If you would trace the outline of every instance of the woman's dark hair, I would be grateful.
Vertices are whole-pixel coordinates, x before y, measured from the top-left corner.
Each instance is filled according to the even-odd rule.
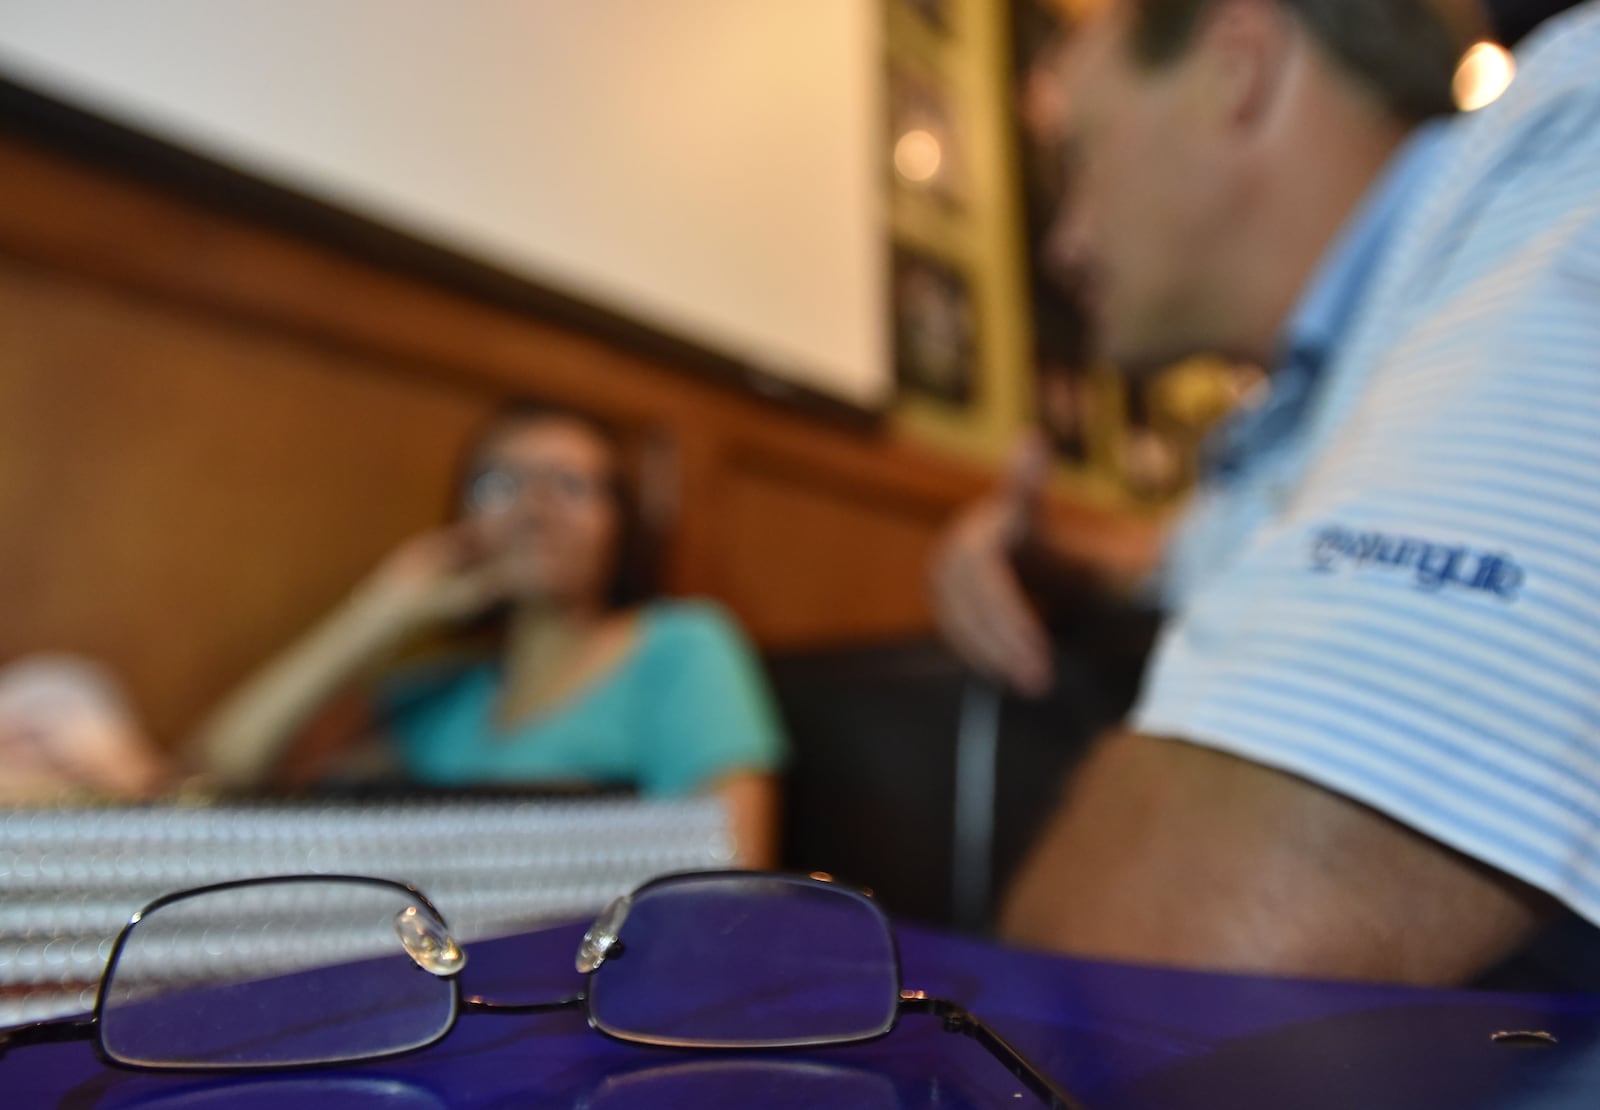
[[[608,608],[619,611],[648,601],[659,593],[659,539],[644,517],[628,440],[617,427],[593,414],[578,409],[529,398],[515,398],[496,408],[467,442],[458,467],[454,511],[459,511],[463,494],[481,462],[484,451],[492,441],[511,427],[547,422],[578,424],[605,444],[611,457],[610,477],[607,486],[616,513],[618,525],[614,563],[605,598]]]

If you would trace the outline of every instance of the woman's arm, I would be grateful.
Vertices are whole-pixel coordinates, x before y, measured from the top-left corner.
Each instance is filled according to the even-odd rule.
[[[410,627],[402,609],[375,594],[360,591],[228,696],[207,718],[185,750],[190,761],[228,786],[249,786],[261,781],[278,762],[296,733],[324,703],[369,664],[395,645]]]
[[[277,764],[299,729],[338,691],[421,627],[480,610],[495,599],[495,586],[483,572],[472,569],[467,533],[458,528],[417,537],[399,547],[349,599],[229,696],[208,717],[184,750],[191,764],[229,786],[248,786],[260,782]]]

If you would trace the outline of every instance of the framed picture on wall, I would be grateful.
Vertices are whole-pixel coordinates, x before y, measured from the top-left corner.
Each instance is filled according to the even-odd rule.
[[[1060,459],[1079,465],[1089,462],[1091,432],[1096,421],[1101,419],[1091,378],[1082,366],[1067,361],[1042,361],[1037,364],[1035,379],[1037,421]]]
[[[927,396],[950,404],[967,405],[974,397],[976,375],[976,317],[970,283],[957,266],[918,249],[898,244],[894,250],[892,295],[896,377],[902,392]]]
[[[1119,398],[1097,369],[1088,318],[1072,292],[1049,263],[1046,243],[1051,227],[1067,198],[1063,96],[1059,73],[1070,28],[1063,6],[1053,0],[1013,0],[1010,8],[1011,50],[1012,138],[1017,157],[1017,179],[1026,246],[1028,314],[1032,332],[1036,415],[1060,459],[1082,469],[1102,470],[1113,463],[1110,445],[1118,433]]]
[[[889,143],[892,177],[903,192],[926,195],[953,205],[962,203],[967,195],[966,168],[960,130],[950,98],[939,79],[929,72],[897,64],[889,69]]]

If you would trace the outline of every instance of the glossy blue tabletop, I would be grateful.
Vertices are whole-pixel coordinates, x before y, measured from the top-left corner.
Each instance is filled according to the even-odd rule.
[[[1093,963],[1031,953],[903,925],[899,932],[905,985],[964,1003],[1093,1108],[1514,1108],[1542,1110],[1600,1107],[1600,996],[1533,996],[1445,992],[1226,976]],[[615,1043],[590,1030],[576,1011],[533,1016],[465,1015],[447,1040],[417,1054],[358,1068],[222,1078],[136,1074],[102,1066],[86,1042],[19,1048],[0,1061],[0,1106],[70,1110],[237,1108],[584,1108],[760,1107],[941,1108],[1032,1106],[1038,1103],[979,1044],[946,1032],[934,1017],[906,1016],[888,1037],[871,1043],[804,1052],[739,1054],[654,1049]],[[542,1000],[573,994],[582,985],[571,961],[583,926],[572,924],[473,947],[464,986],[503,1000]],[[1554,1047],[1516,1047],[1490,1041],[1500,1030],[1542,1030],[1556,1036]]]

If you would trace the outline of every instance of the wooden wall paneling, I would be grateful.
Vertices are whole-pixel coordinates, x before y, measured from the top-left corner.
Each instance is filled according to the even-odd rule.
[[[458,443],[488,405],[454,385],[386,373],[384,366],[248,326],[200,318],[5,262],[0,264],[0,334],[4,334],[4,404],[0,417],[6,479],[0,492],[0,659],[45,649],[77,651],[110,661],[128,679],[153,730],[172,738],[193,723],[194,713],[340,597],[399,538],[442,521]]]
[[[441,520],[462,441],[500,398],[524,392],[591,409],[666,445],[676,524],[666,556],[670,587],[724,599],[766,647],[818,646],[926,631],[925,560],[947,515],[987,486],[988,476],[873,430],[821,422],[789,407],[684,373],[673,363],[487,300],[475,300],[3,135],[0,142],[0,661],[50,647],[97,656],[122,674],[156,733],[172,740],[192,725],[213,698],[335,601],[399,538]],[[1059,505],[1087,539],[1123,559],[1138,548],[1137,527],[1098,509]]]
[[[718,475],[720,489],[717,540],[712,549],[716,578],[732,605],[746,617],[759,641],[776,647],[801,648],[841,642],[908,636],[927,631],[932,621],[924,571],[950,506],[949,498],[862,482],[845,473],[828,473],[783,457],[746,450],[730,454]]]
[[[405,359],[433,374],[470,377],[480,385],[508,390],[538,384],[572,402],[616,410],[619,397],[634,412],[673,405],[675,392],[652,378],[638,361],[593,340],[518,317],[343,258],[304,242],[231,219],[141,185],[94,173],[24,144],[0,142],[0,176],[8,203],[0,207],[0,245],[14,253],[102,282],[170,298],[212,314],[235,314],[276,328],[299,331],[359,349]]]

